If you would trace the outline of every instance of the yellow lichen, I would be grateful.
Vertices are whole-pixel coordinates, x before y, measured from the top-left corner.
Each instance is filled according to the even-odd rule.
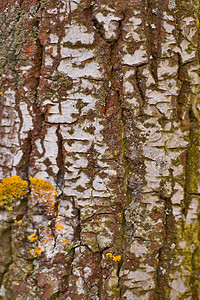
[[[112,253],[108,253],[107,252],[106,257],[108,257],[112,258]]]
[[[29,241],[31,242],[35,242],[37,239],[37,237],[35,233],[34,233],[30,236],[28,236]]]
[[[21,219],[19,221],[15,220],[14,223],[17,223],[20,228],[22,225],[26,225],[26,222],[22,222],[24,221]]]
[[[121,260],[121,255],[117,255],[119,256],[114,256],[112,257],[114,262],[117,262]]]
[[[10,211],[12,211],[13,210],[13,206],[7,206],[7,210]]]
[[[1,96],[3,96],[3,92],[1,90],[0,95]]]
[[[39,191],[43,190],[44,191],[54,191],[57,196],[57,192],[56,192],[54,187],[53,186],[49,181],[45,180],[35,177],[30,177],[29,179],[31,183],[30,187],[35,189],[35,190]]]
[[[117,262],[121,260],[121,255],[115,255],[117,256],[113,255],[111,254],[113,253],[107,253],[106,255],[107,259],[108,257],[112,259],[113,259],[114,262]]]
[[[39,255],[41,254],[42,247],[41,249],[41,247],[37,247],[34,249],[32,249],[29,251],[31,255],[35,258]]]
[[[20,178],[19,176],[11,176],[13,177],[3,178],[2,183],[0,183],[0,207],[3,207],[11,211],[13,208],[12,204],[13,200],[23,198],[28,192],[28,183]]]

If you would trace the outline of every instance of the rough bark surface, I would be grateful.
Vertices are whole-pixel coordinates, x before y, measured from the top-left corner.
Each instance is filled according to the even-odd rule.
[[[0,300],[14,299],[105,300],[191,299],[196,300],[200,297],[200,237],[199,199],[200,195],[199,148],[200,120],[198,42],[199,12],[199,1],[195,0],[103,0],[1,0],[0,5],[0,77],[0,136],[0,178],[17,175],[30,183],[29,178],[35,177],[50,181],[58,193],[58,197],[43,190],[37,193],[32,186],[27,197],[16,201],[11,208],[0,207]]]

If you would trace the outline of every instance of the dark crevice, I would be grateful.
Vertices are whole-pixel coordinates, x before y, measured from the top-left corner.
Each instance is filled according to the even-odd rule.
[[[57,136],[58,142],[57,140],[58,146],[58,152],[57,161],[57,165],[59,169],[58,173],[57,174],[57,186],[62,192],[62,190],[64,186],[64,182],[65,168],[64,151],[63,144],[63,140],[62,135],[60,131],[60,125],[58,125],[57,132],[56,130]]]
[[[34,137],[38,135],[40,135],[41,130],[42,130],[44,118],[44,114],[39,110],[38,103],[38,91],[41,72],[42,63],[43,57],[43,47],[40,42],[39,38],[38,36],[36,43],[37,47],[37,51],[35,54],[34,67],[38,74],[35,85],[34,89],[35,91],[33,109],[34,110],[36,114],[34,118],[33,119],[33,125],[34,129],[29,131],[27,139],[25,141],[21,142],[21,147],[23,151],[23,155],[17,167],[18,173],[21,177],[28,181],[29,177],[29,170],[31,163],[31,156],[33,148],[34,141]],[[38,18],[37,19],[32,26],[36,27],[38,32],[39,32],[39,24],[40,22]],[[21,113],[20,108],[18,108],[18,112],[21,120],[21,124],[23,124],[22,114]],[[40,8],[40,3],[35,11],[38,12]],[[19,106],[18,102],[16,106]],[[17,101],[20,102],[20,99]]]
[[[103,25],[99,23],[95,16],[91,15],[91,20],[93,23],[96,30],[96,31],[103,40],[104,38],[104,30]],[[92,11],[92,6],[91,8],[91,13]]]
[[[80,210],[77,205],[74,198],[72,196],[72,202],[73,208],[76,212],[76,221],[77,219],[76,227],[75,236],[76,240],[80,242],[80,245],[78,246],[82,245],[81,242],[81,215]]]
[[[158,78],[157,69],[158,59],[160,59],[161,55],[161,49],[162,33],[161,29],[163,12],[166,4],[166,1],[162,0],[161,1],[151,0],[147,0],[147,17],[148,21],[147,36],[148,45],[149,57],[150,66],[152,75],[156,83],[157,81],[158,83]]]
[[[100,251],[100,253],[101,260],[100,261],[100,266],[101,274],[100,272],[99,277],[98,292],[98,298],[101,299],[102,292],[103,288],[103,278],[104,280],[103,275],[103,269],[101,265],[101,264],[103,260],[103,253],[105,250],[106,249]]]
[[[118,279],[118,283],[117,287],[119,291],[119,299],[123,298],[122,297],[121,281],[120,274],[121,269],[123,265],[124,260],[125,262],[125,256],[124,258],[125,252],[124,253],[125,247],[125,241],[126,225],[125,210],[124,208],[121,217],[121,237],[122,235],[121,242],[121,259],[118,263],[117,274]]]
[[[32,130],[28,132],[28,136],[27,138],[24,142],[22,146],[23,152],[22,158],[21,159],[17,167],[17,172],[21,178],[22,177],[24,180],[28,181],[29,179],[29,170],[31,158],[32,148],[32,136],[33,132]]]
[[[79,118],[76,120],[70,123],[66,122],[49,122],[45,120],[45,113],[43,113],[44,117],[44,122],[45,124],[54,125],[68,125],[72,126],[77,123],[78,123],[79,119]],[[81,116],[81,119],[84,117],[86,116]]]
[[[38,74],[36,86],[35,91],[35,104],[38,105],[39,99],[39,89],[40,79],[42,67],[44,52],[44,47],[41,43],[40,39],[39,38],[39,27],[40,21],[38,18],[36,24],[38,32],[37,45],[37,54],[36,54],[38,59],[37,64]]]
[[[176,242],[176,230],[174,217],[173,215],[172,204],[171,200],[168,198],[166,199],[161,199],[166,202],[165,203],[165,212],[164,229],[164,233],[162,245],[158,251],[157,261],[156,276],[155,280],[156,282],[156,296],[158,300],[168,299],[169,294],[168,296],[166,293],[166,289],[168,288],[168,284],[167,280],[169,275],[171,271],[171,266],[170,266],[172,259],[174,256],[173,251],[176,247],[175,248]],[[174,248],[170,246],[174,243]]]
[[[118,120],[121,125],[121,131],[125,131],[126,122],[125,117],[123,114],[123,86],[122,88],[123,80],[123,74],[121,62],[120,52],[119,50],[122,39],[122,34],[123,22],[125,18],[124,12],[122,13],[122,17],[119,22],[118,20],[117,37],[110,40],[105,38],[105,31],[103,25],[99,23],[95,16],[93,11],[94,5],[91,5],[87,11],[87,15],[92,22],[96,32],[100,38],[105,42],[105,47],[107,47],[109,51],[108,65],[104,66],[107,70],[107,82],[105,82],[105,87],[106,93],[104,105],[103,112],[108,121],[108,126],[110,134],[110,141],[113,153],[114,155],[115,149],[115,137],[112,122]],[[123,263],[123,253],[125,225],[124,207],[124,203],[121,203],[122,218],[121,231],[121,246],[118,250],[121,255],[121,260],[118,264],[117,277],[118,275],[118,290],[121,295],[120,286],[120,280],[119,276],[121,267]],[[102,296],[102,291],[103,279],[101,276],[98,292],[99,300]],[[125,145],[125,137],[123,137],[121,146],[123,150],[123,155],[125,155],[124,151]],[[116,111],[112,112],[113,105]],[[126,178],[125,181],[129,179]],[[100,250],[101,256],[102,254]]]
[[[136,83],[138,90],[140,98],[141,106],[144,107],[145,103],[145,92],[144,88],[145,86],[143,80],[142,74],[140,70],[140,67],[138,66],[137,65],[135,74],[136,82]]]

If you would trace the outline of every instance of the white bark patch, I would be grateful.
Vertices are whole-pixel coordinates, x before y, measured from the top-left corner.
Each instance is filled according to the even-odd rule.
[[[174,29],[175,31],[175,26],[168,23],[169,22],[164,21],[163,24],[163,28],[164,28],[166,32],[171,34],[173,31]]]
[[[189,225],[193,224],[194,222],[198,220],[199,206],[199,198],[197,197],[193,197],[193,198],[189,206],[189,207],[186,219],[186,223]]]
[[[14,167],[16,167],[20,161],[23,155],[23,153],[20,149],[19,152],[18,150],[14,157],[13,164]]]
[[[117,17],[111,13],[110,13],[105,16],[100,12],[98,12],[95,16],[99,23],[103,25],[105,32],[105,39],[111,40],[112,39],[116,39],[117,37],[117,30],[119,26],[119,21],[122,20],[118,17]]]
[[[69,43],[76,44],[77,42],[81,42],[83,44],[93,44],[94,40],[94,33],[88,33],[88,29],[84,26],[79,24],[73,24],[70,26],[66,27],[65,32],[65,36],[63,39],[62,43],[71,42]]]
[[[25,139],[26,138],[29,131],[33,129],[32,117],[29,112],[28,109],[28,107],[26,103],[24,102],[22,103],[20,103],[20,108],[22,115],[22,127],[20,131],[20,137],[21,139]]]
[[[169,2],[168,6],[169,10],[172,10],[176,8],[176,1],[174,0],[169,0]]]
[[[137,42],[141,41],[140,42],[145,40],[145,35],[143,30],[141,30],[142,22],[142,18],[136,17],[132,17],[127,21],[129,22],[124,25],[124,30],[126,33],[124,38],[128,41],[135,40],[133,41]]]
[[[191,43],[184,39],[181,43],[180,46],[181,50],[181,54],[183,62],[192,61],[190,60],[195,59],[196,54],[196,50],[194,46]]]
[[[51,34],[49,35],[50,39],[50,43],[53,43],[57,44],[59,39],[59,37],[55,34]]]
[[[94,58],[95,56],[95,55],[93,50],[87,50],[83,48],[75,49],[71,49],[62,45],[61,46],[61,53],[62,59],[67,58],[73,63],[77,64],[83,62],[88,59]]]
[[[72,79],[76,79],[82,77],[89,77],[97,79],[102,79],[103,74],[102,73],[100,69],[100,65],[96,62],[89,62],[85,64],[83,68],[81,67],[80,69],[77,65],[77,67],[73,67],[71,62],[68,60],[62,60],[58,68],[58,71],[63,73],[72,78]]]
[[[123,64],[134,66],[135,66],[142,63],[146,63],[148,59],[146,49],[145,50],[144,46],[140,46],[140,49],[135,50],[134,54],[133,55],[129,54],[125,54],[123,58]]]
[[[77,102],[72,100],[66,100],[68,101],[58,103],[51,106],[49,109],[47,117],[47,121],[51,123],[72,123],[78,119],[76,118],[75,117],[74,119],[73,114],[78,114],[79,112],[77,108],[76,109]]]

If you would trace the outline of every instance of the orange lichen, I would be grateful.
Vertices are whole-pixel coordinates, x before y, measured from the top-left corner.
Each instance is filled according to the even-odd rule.
[[[3,179],[1,184],[0,182],[0,207],[3,207],[11,211],[12,210],[13,210],[13,200],[23,198],[28,192],[28,183],[20,178],[19,176],[10,176],[12,177],[4,178]]]
[[[64,230],[64,226],[58,222],[56,222],[55,225],[55,229],[58,230]]]
[[[31,185],[30,184],[31,190],[31,194],[30,198],[32,202],[33,205],[36,205],[38,203],[45,207],[47,209],[48,213],[53,214],[55,213],[55,206],[57,199],[57,197],[58,193],[50,182],[36,177],[31,177],[29,178]]]
[[[58,216],[55,222],[55,234],[56,236],[60,234],[62,234],[66,231],[64,227],[59,221],[63,220],[62,219],[62,217]]]
[[[63,238],[63,243],[67,244],[68,243],[68,239],[66,237],[64,240]]]
[[[49,242],[54,240],[54,237],[53,237],[51,228],[47,227],[45,227],[41,232],[42,239],[41,237],[40,240],[41,244],[45,247]]]

